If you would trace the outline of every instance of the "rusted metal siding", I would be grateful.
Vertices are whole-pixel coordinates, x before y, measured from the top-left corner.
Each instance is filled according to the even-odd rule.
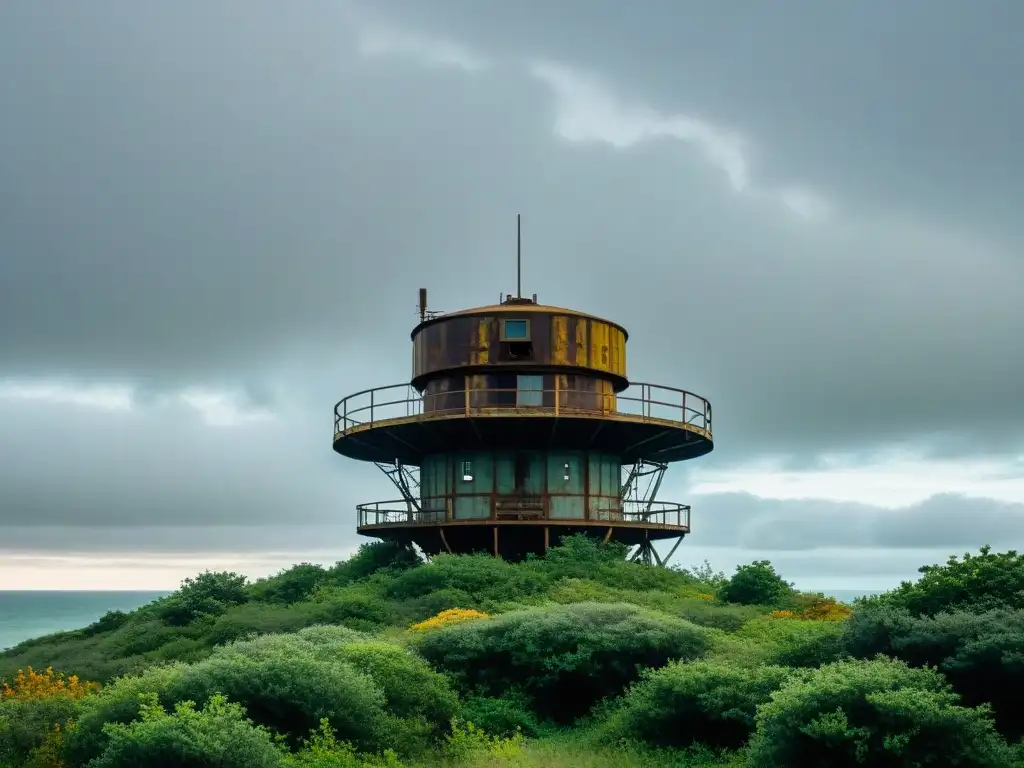
[[[531,368],[551,366],[575,367],[626,379],[626,334],[621,328],[602,320],[570,314],[547,314],[539,312],[519,312],[511,311],[486,316],[478,315],[455,316],[435,322],[420,329],[414,338],[413,379],[417,381],[436,373],[467,367],[484,365],[513,368]],[[529,359],[510,359],[501,338],[501,320],[529,320],[532,353]]]

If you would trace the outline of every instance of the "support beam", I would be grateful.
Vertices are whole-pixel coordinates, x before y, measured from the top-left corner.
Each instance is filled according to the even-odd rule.
[[[680,536],[676,541],[672,547],[668,554],[664,559],[666,567],[672,557],[683,540],[684,536]]]
[[[544,532],[544,550],[546,554],[550,547],[550,528],[545,525]]]
[[[444,529],[439,527],[438,529],[440,534],[441,541],[446,550],[448,554],[452,554],[452,551],[448,543],[446,538]]]
[[[494,556],[497,557],[499,556],[499,531],[498,526],[494,526],[493,531],[493,546]]]
[[[608,543],[613,533],[613,527],[609,526],[603,540],[603,543],[606,544]]]

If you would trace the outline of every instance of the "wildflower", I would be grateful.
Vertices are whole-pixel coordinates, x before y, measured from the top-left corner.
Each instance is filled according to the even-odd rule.
[[[425,631],[449,626],[473,620],[490,618],[489,614],[472,609],[453,608],[443,611],[424,621],[409,626],[409,631]]]
[[[27,671],[19,670],[12,686],[5,681],[0,686],[0,699],[39,699],[62,698],[79,699],[98,690],[100,684],[93,682],[82,682],[76,674],[66,677],[49,666],[44,672],[39,672],[28,666]]]

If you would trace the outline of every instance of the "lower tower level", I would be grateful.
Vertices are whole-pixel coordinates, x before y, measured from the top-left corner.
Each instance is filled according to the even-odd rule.
[[[625,374],[625,330],[613,323],[570,310],[536,304],[535,300],[510,299],[502,304],[431,317],[425,312],[425,294],[421,291],[421,322],[413,332],[414,366],[412,383],[367,390],[340,400],[335,407],[334,450],[344,456],[377,464],[398,488],[398,498],[358,505],[357,531],[364,535],[420,547],[426,554],[485,552],[513,561],[544,552],[564,536],[579,533],[632,546],[632,558],[662,565],[690,530],[690,508],[682,503],[658,500],[657,493],[669,464],[703,455],[713,450],[710,402],[682,389],[629,382]],[[663,557],[654,544],[675,539],[672,551]]]

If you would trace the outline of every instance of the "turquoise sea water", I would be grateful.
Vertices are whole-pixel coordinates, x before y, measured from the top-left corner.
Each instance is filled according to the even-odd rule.
[[[111,610],[130,611],[169,593],[167,592],[118,591],[112,592],[65,591],[0,591],[0,649],[9,648],[24,640],[56,632],[82,628],[92,623]]]
[[[82,628],[94,622],[109,610],[130,611],[169,593],[167,592],[117,591],[111,592],[60,591],[0,591],[0,650],[11,647],[24,640],[56,632]],[[824,590],[826,594],[843,601],[851,601],[855,598],[871,592],[853,590]]]

